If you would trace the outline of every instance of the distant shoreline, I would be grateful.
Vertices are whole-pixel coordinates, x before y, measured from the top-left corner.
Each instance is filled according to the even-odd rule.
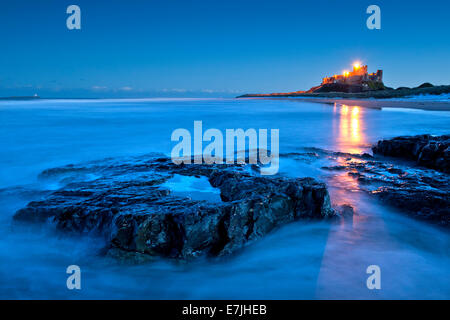
[[[194,99],[192,100],[199,99],[207,99],[205,100],[212,99],[235,99],[235,97],[169,97],[162,96],[150,97],[28,97],[0,97],[0,101],[25,101],[38,100],[42,101],[49,100],[140,100],[163,99]]]
[[[440,86],[407,88],[387,89],[383,90],[369,91],[356,93],[336,92],[307,93],[303,91],[284,93],[254,94],[246,94],[236,97],[239,98],[244,98],[267,97],[275,98],[292,97],[319,98],[333,98],[356,99],[367,99],[372,98],[379,99],[400,98],[417,95],[438,95],[448,93],[450,93],[450,85],[444,85]]]
[[[32,100],[38,100],[41,98],[38,96],[12,96],[10,97],[0,97],[0,100],[5,101],[15,101]]]

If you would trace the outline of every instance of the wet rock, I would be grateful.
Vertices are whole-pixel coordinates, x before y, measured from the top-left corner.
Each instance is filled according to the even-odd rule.
[[[340,165],[339,165],[337,166],[327,166],[321,167],[322,169],[330,171],[341,171],[346,169],[348,167]]]
[[[363,167],[367,164],[363,164],[359,163],[358,167],[349,165],[349,170],[358,170],[347,173],[356,178],[362,190],[364,190],[376,196],[388,204],[396,207],[409,214],[418,218],[433,221],[443,225],[450,226],[450,175],[432,170],[426,170],[404,167],[400,168],[392,164],[386,165],[381,163],[378,165],[371,164],[368,170]]]
[[[450,226],[450,195],[448,191],[438,190],[426,190],[416,187],[402,186],[404,187],[381,187],[375,191],[373,191],[380,199],[389,204],[403,209],[403,210],[417,218],[437,222],[445,226]]]
[[[372,149],[374,153],[382,155],[402,158],[416,161],[419,165],[438,170],[443,172],[450,173],[450,135],[437,136],[425,135],[419,135],[417,136],[409,136],[397,137],[392,139],[379,141]]]
[[[339,169],[333,171],[336,180],[346,179],[341,175],[345,174],[355,179],[358,183],[359,190],[369,193],[389,205],[397,208],[411,216],[450,227],[450,175],[436,170],[415,166],[408,162],[379,157],[368,160],[353,157],[349,160],[346,153],[330,152],[324,151],[324,155],[335,160],[337,165],[322,168],[328,171]],[[398,154],[407,154],[407,150],[412,153],[420,154],[423,149],[417,150],[416,143],[425,139],[415,137],[413,143],[408,139],[402,139],[410,142],[406,143],[401,142],[403,153]],[[390,155],[400,152],[400,147],[389,147],[390,143],[386,144],[382,143],[382,150],[389,150]],[[341,209],[337,207],[336,210],[339,214]],[[353,158],[358,159],[356,162]],[[440,137],[439,139],[446,140]]]
[[[343,204],[335,207],[336,213],[337,211],[338,216],[344,219],[350,219],[353,217],[354,213],[354,207],[349,204]]]
[[[361,156],[361,158],[366,159],[372,159],[374,158],[371,154],[365,153],[364,152]]]
[[[328,192],[325,185],[310,178],[292,179],[277,177],[259,176],[245,166],[221,165],[176,165],[166,158],[139,158],[117,162],[113,160],[78,167],[74,166],[48,170],[43,175],[48,178],[67,182],[63,187],[40,201],[32,202],[15,214],[14,221],[54,222],[59,230],[80,234],[94,234],[103,236],[106,242],[107,254],[122,259],[133,259],[137,261],[145,261],[147,257],[165,257],[179,259],[189,259],[201,256],[223,256],[242,248],[247,242],[259,239],[279,226],[300,219],[321,219],[334,216],[336,212],[331,208]],[[196,201],[186,197],[172,195],[171,190],[160,186],[176,174],[194,177],[207,177],[212,187],[219,189],[222,202]],[[83,177],[95,175],[95,179],[82,181]]]
[[[386,169],[389,172],[395,174],[403,174],[404,172],[404,171],[398,168],[392,167],[390,167]]]

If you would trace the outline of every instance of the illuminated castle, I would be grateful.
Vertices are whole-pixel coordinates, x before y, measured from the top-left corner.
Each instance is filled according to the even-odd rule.
[[[342,75],[336,75],[329,77],[323,78],[322,85],[336,83],[340,84],[359,85],[366,86],[370,83],[382,83],[382,79],[383,71],[379,70],[375,73],[368,74],[367,69],[367,65],[361,66],[360,63],[354,63],[353,66],[353,71],[349,72],[345,70]]]

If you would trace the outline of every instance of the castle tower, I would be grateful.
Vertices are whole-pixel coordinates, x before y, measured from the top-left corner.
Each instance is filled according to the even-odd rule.
[[[380,82],[382,82],[383,72],[382,70],[377,70],[376,76],[377,74],[377,80]]]

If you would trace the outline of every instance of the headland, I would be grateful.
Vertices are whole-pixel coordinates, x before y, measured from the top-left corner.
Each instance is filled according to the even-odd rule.
[[[354,63],[352,72],[344,70],[342,74],[330,76],[323,78],[321,84],[313,87],[308,90],[302,90],[291,92],[272,93],[262,94],[244,94],[236,98],[289,98],[297,97],[306,98],[314,98],[315,102],[318,98],[325,99],[344,99],[348,100],[373,99],[391,99],[422,95],[438,95],[450,93],[450,85],[442,85],[436,86],[428,82],[423,83],[416,87],[399,87],[395,89],[387,86],[383,82],[383,70],[378,70],[372,73],[368,73],[368,67],[359,63]],[[403,107],[405,102],[401,101],[389,101],[389,103],[381,103],[382,107]],[[432,105],[432,110],[441,110],[445,107],[440,106],[440,103],[426,103],[426,105]],[[423,102],[417,103],[408,101],[408,106],[414,108],[421,108]],[[442,102],[444,106],[448,102]]]

